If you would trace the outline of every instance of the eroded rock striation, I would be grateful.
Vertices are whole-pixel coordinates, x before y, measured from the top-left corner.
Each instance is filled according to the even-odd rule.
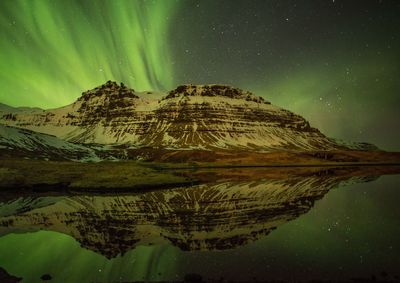
[[[224,85],[182,85],[166,93],[136,92],[123,84],[108,81],[105,84],[85,92],[72,104],[64,107],[46,110],[35,108],[12,108],[0,107],[0,123],[54,135],[68,141],[82,143],[117,144],[128,144],[133,147],[146,147],[176,149],[236,149],[270,151],[269,150],[319,150],[344,149],[344,146],[325,136],[317,129],[312,127],[304,118],[289,111],[278,107],[247,91]]]

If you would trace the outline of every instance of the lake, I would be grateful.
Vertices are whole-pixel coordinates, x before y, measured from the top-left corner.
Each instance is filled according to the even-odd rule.
[[[272,169],[243,169],[210,169],[204,172],[193,172],[208,181],[188,187],[155,190],[147,192],[91,193],[23,192],[9,191],[0,193],[0,267],[10,275],[23,278],[22,282],[41,282],[42,275],[51,282],[113,282],[201,280],[216,281],[264,281],[281,280],[285,281],[334,280],[385,280],[400,281],[400,174],[378,176],[374,171],[355,168],[344,170],[324,169],[307,173],[295,168],[277,172]]]

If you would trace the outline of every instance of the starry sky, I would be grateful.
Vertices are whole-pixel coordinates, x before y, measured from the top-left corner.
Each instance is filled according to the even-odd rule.
[[[347,140],[371,142],[386,150],[400,150],[400,80],[400,1],[394,0],[312,0],[291,1],[285,0],[219,0],[202,0],[116,1],[9,0],[0,2],[0,102],[14,106],[35,106],[45,108],[59,107],[73,102],[84,91],[101,84],[110,79],[123,82],[136,90],[169,90],[183,83],[215,83],[228,84],[251,91],[277,105],[295,112],[303,116],[328,136]]]

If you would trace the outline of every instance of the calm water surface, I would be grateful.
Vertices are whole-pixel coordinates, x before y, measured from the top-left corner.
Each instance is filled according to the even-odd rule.
[[[199,274],[203,279],[243,281],[282,279],[288,281],[293,280],[370,278],[398,280],[400,272],[400,175],[350,177],[332,174],[318,175],[309,176],[250,180],[220,180],[187,188],[179,188],[138,194],[98,195],[2,195],[0,202],[0,266],[10,274],[23,278],[23,282],[40,282],[41,275],[48,274],[53,278],[50,282],[103,282],[172,281],[182,280],[188,274]]]

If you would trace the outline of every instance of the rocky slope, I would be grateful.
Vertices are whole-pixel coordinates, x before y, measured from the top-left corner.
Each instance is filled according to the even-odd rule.
[[[94,89],[84,92],[80,98],[72,104],[61,108],[47,110],[0,107],[0,123],[54,135],[67,141],[83,143],[118,144],[128,144],[132,147],[145,147],[175,149],[235,149],[265,151],[276,150],[321,150],[346,149],[346,147],[326,137],[300,116],[271,104],[263,99],[249,92],[228,86],[220,85],[182,85],[166,94],[138,93],[122,84],[109,81],[107,83]]]
[[[29,130],[8,126],[0,125],[0,154],[1,158],[16,157],[39,159],[66,160],[81,161],[97,161],[101,159],[96,155],[95,151],[85,146],[79,145],[65,141],[51,135],[39,133]]]

